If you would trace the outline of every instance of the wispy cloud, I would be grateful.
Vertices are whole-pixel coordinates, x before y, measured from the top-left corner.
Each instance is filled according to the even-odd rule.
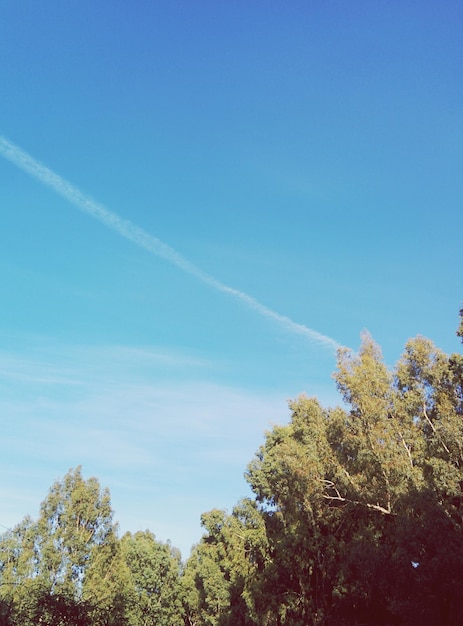
[[[275,322],[286,331],[297,334],[332,351],[340,347],[336,340],[289,318],[267,307],[251,296],[239,290],[225,284],[203,271],[171,247],[142,229],[128,220],[124,219],[95,201],[69,182],[41,163],[19,147],[0,135],[0,154],[6,159],[62,196],[80,209],[101,222],[138,246],[162,258],[220,292],[227,294],[246,305],[262,316]]]
[[[48,345],[44,340],[18,353],[0,351],[1,369],[14,375],[6,378],[0,374],[0,414],[2,418],[2,458],[0,464],[0,484],[12,492],[2,491],[1,523],[13,527],[27,512],[35,516],[49,486],[70,468],[82,463],[85,475],[96,475],[103,485],[110,488],[117,518],[123,531],[149,527],[163,539],[169,538],[187,554],[189,547],[200,536],[199,515],[212,506],[229,507],[247,490],[241,474],[262,440],[264,430],[277,421],[285,420],[288,411],[284,392],[253,391],[204,379],[204,373],[217,369],[217,363],[152,347]]]

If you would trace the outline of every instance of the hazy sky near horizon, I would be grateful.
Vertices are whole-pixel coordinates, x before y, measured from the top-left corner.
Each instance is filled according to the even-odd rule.
[[[447,352],[461,349],[455,334],[462,295],[463,168],[463,8],[459,2],[212,2],[43,1],[4,0],[0,10],[0,160],[0,412],[3,422],[3,447],[0,463],[1,525],[12,526],[28,514],[35,516],[52,482],[77,465],[109,487],[120,531],[148,529],[182,549],[184,557],[200,535],[199,514],[214,507],[230,509],[248,491],[242,474],[272,424],[288,420],[288,400],[304,392],[331,406],[339,401],[332,379],[336,343],[358,349],[360,332],[366,328],[382,347],[387,364],[394,364],[409,336],[426,335]],[[24,151],[36,165],[35,174],[17,161]]]

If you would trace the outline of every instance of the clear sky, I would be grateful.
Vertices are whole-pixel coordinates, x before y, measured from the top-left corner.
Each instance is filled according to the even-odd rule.
[[[463,7],[461,2],[393,1],[211,1],[127,2],[120,0],[3,0],[0,9],[0,413],[2,421],[2,453],[0,457],[0,524],[11,527],[28,514],[35,515],[52,482],[77,465],[111,489],[113,509],[123,531],[149,528],[162,540],[170,539],[185,555],[200,536],[199,514],[214,507],[230,509],[248,491],[242,475],[269,426],[288,419],[287,401],[304,392],[331,406],[339,401],[331,376],[335,366],[334,343],[358,349],[360,332],[368,328],[392,366],[408,338],[422,333],[447,352],[457,351],[458,310],[463,296]],[[109,226],[116,214],[120,219],[118,232]]]

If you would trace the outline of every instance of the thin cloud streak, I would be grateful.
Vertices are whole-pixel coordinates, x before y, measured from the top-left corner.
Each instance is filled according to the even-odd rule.
[[[110,211],[83,193],[77,188],[4,137],[0,135],[0,154],[6,159],[59,194],[72,203],[78,208],[101,222],[138,246],[162,258],[215,289],[231,296],[240,301],[264,317],[274,321],[287,331],[306,337],[309,341],[317,343],[329,350],[336,350],[341,346],[337,341],[289,318],[276,312],[262,304],[253,297],[241,291],[226,285],[200,269],[172,248],[157,238],[151,235],[131,222]]]

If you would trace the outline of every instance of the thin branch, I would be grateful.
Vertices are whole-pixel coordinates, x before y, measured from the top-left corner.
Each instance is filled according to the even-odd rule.
[[[398,433],[403,444],[407,453],[409,458],[410,464],[413,470],[414,465],[411,453],[411,447],[409,447],[406,443],[405,439],[400,431],[398,431]]]
[[[328,489],[329,488],[333,489],[336,495],[322,494],[322,497],[327,500],[332,501],[340,502],[348,504],[353,504],[367,507],[367,508],[381,512],[385,514],[391,514],[391,505],[388,497],[388,508],[385,508],[378,504],[372,504],[346,498],[341,495],[338,489],[333,481],[326,479],[321,479]]]
[[[426,420],[430,426],[433,432],[439,439],[447,453],[448,454],[450,455],[450,451],[449,449],[437,431],[434,425],[428,416],[426,410],[426,406],[424,403],[423,408],[423,413]]]
[[[378,504],[365,503],[360,501],[353,500],[339,496],[331,496],[326,494],[322,494],[323,498],[330,501],[337,501],[342,502],[348,504],[353,504],[363,506],[369,508],[369,509],[378,511],[384,514],[391,515],[392,513],[390,509],[387,509]]]

